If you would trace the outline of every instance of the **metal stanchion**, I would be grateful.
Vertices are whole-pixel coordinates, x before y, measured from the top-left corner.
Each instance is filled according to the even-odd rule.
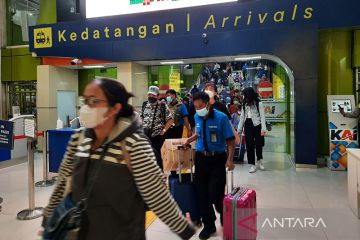
[[[0,197],[0,204],[3,202],[3,198]],[[0,205],[0,213],[2,210],[2,206]]]
[[[43,212],[44,209],[40,207],[35,207],[35,195],[34,174],[34,154],[35,144],[34,139],[28,137],[27,142],[27,147],[28,151],[27,155],[28,159],[28,172],[29,204],[29,209],[22,210],[22,211],[17,214],[17,219],[20,220],[29,220],[37,218],[42,216]]]
[[[36,187],[46,187],[54,185],[55,181],[54,179],[49,180],[48,177],[48,150],[47,143],[48,145],[47,136],[47,131],[46,131],[44,132],[43,133],[43,181],[40,181],[35,184]]]

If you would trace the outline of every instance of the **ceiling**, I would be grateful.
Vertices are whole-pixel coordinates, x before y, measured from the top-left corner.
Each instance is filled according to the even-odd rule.
[[[150,66],[159,65],[171,65],[169,64],[163,64],[161,63],[171,62],[175,62],[180,61],[185,62],[180,64],[185,64],[206,63],[219,63],[224,62],[245,61],[253,60],[257,59],[258,60],[263,58],[267,55],[259,54],[257,55],[243,55],[229,56],[211,57],[197,58],[185,59],[181,59],[161,60],[141,61],[137,61],[137,63],[144,65]],[[240,58],[244,60],[234,60]],[[251,59],[254,58],[256,59]]]

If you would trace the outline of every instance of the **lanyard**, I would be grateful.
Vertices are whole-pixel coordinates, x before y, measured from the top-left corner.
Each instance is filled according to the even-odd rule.
[[[209,151],[208,145],[207,145],[206,130],[206,119],[203,119],[203,131],[204,135],[203,133],[204,138],[203,136],[204,147],[205,151]]]

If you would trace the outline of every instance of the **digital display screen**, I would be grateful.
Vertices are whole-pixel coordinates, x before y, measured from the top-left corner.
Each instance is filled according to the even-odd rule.
[[[344,112],[349,113],[353,112],[352,111],[351,101],[350,99],[347,99],[343,100],[332,100],[331,103],[332,112],[335,113],[336,113],[340,112],[339,107],[339,106],[344,109]]]
[[[109,16],[129,14],[157,11],[174,9],[181,8],[200,6],[205,5],[216,4],[228,2],[235,2],[238,0],[165,0],[118,0],[86,0],[86,17],[89,18]]]

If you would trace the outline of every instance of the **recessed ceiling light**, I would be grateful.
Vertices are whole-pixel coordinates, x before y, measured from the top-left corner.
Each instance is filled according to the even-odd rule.
[[[86,65],[82,67],[86,69],[99,68],[104,68],[104,66],[102,65]]]
[[[257,60],[263,58],[260,56],[251,56],[247,57],[240,57],[233,59],[236,61],[244,61]]]
[[[180,64],[184,64],[184,61],[169,61],[165,62],[160,62],[160,64],[165,65],[171,65]]]

